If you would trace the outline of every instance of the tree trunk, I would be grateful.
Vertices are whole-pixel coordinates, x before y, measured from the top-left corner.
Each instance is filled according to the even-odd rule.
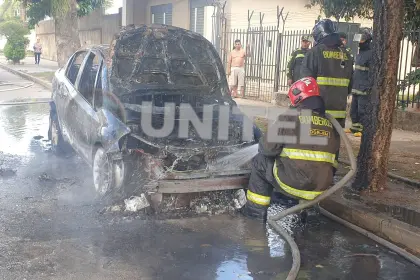
[[[397,89],[397,78],[399,59],[400,45],[403,35],[403,29],[404,15],[403,10],[404,4],[404,0],[375,0],[374,13],[373,48],[373,67],[374,83],[371,95],[371,101],[367,109],[369,123],[365,125],[358,157],[358,169],[353,187],[360,190],[368,188],[372,191],[378,191],[385,187],[387,182],[388,162],[393,123],[393,116],[395,105]]]
[[[27,21],[26,23],[27,18],[26,14],[27,4],[27,0],[22,0],[20,3],[20,18],[24,25],[27,26]]]
[[[65,65],[69,58],[75,51],[81,47],[79,36],[79,32],[77,10],[77,5],[76,0],[70,0],[71,2],[69,11],[65,15],[55,18],[55,34],[56,38],[57,58],[58,64],[60,68]]]

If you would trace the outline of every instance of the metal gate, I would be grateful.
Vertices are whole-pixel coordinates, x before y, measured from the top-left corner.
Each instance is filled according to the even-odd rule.
[[[276,26],[264,27],[259,27],[244,29],[235,29],[228,31],[223,31],[222,36],[220,54],[226,68],[227,60],[231,51],[234,50],[235,40],[239,39],[241,41],[243,48],[246,48],[248,53],[245,64],[245,97],[251,99],[255,99],[263,101],[270,102],[274,99],[275,84],[276,76],[276,67],[279,54],[278,52],[280,40],[280,34]]]
[[[310,35],[312,31],[308,30],[294,30],[290,31],[283,32],[285,33],[281,35],[281,43],[279,48],[280,50],[280,55],[278,63],[278,84],[277,91],[286,91],[290,88],[287,83],[288,80],[287,75],[287,65],[291,55],[293,51],[301,47],[301,39],[303,35]]]

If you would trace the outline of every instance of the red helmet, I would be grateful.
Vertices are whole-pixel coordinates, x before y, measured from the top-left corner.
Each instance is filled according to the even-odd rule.
[[[320,96],[320,92],[319,87],[315,79],[311,77],[305,77],[295,82],[290,88],[288,94],[292,107],[297,105],[304,100],[310,97],[315,96]]]

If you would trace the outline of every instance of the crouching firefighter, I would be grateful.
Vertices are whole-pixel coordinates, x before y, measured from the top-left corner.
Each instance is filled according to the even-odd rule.
[[[370,69],[372,62],[372,51],[371,46],[372,38],[372,34],[369,29],[362,29],[361,34],[356,34],[354,39],[359,42],[359,53],[356,58],[355,69],[353,76],[352,99],[350,114],[352,122],[352,125],[350,129],[346,130],[347,133],[353,133],[357,137],[362,137],[363,127],[366,123],[366,118],[367,110],[366,106],[370,100],[370,94],[373,84],[372,70],[371,72]]]
[[[295,141],[272,141],[270,130],[259,140],[259,153],[253,158],[251,174],[247,191],[247,201],[240,211],[245,216],[261,220],[265,222],[267,218],[267,211],[270,204],[274,188],[282,195],[297,204],[299,200],[313,200],[325,190],[331,186],[333,181],[333,168],[337,166],[336,155],[339,148],[339,136],[332,124],[325,116],[325,106],[315,79],[308,77],[299,80],[292,85],[288,93],[291,104],[289,112],[280,115],[278,121],[294,123],[295,128],[280,128],[278,134],[275,128],[275,135],[281,137],[295,137]],[[278,126],[274,123],[269,129]],[[315,143],[313,139],[317,139]],[[310,139],[309,141],[303,139]]]

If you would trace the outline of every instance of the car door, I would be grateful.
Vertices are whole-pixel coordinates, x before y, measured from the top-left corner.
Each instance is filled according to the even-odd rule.
[[[75,86],[77,78],[79,75],[82,64],[85,59],[88,52],[84,50],[75,53],[70,59],[65,70],[64,75],[59,76],[57,88],[54,99],[58,118],[62,132],[63,136],[68,143],[76,150],[77,150],[74,139],[74,134],[71,129],[73,118],[72,112],[74,111],[74,99],[76,96],[76,91]]]
[[[69,112],[73,117],[70,127],[73,135],[74,135],[75,145],[81,156],[90,163],[91,159],[91,154],[92,146],[96,143],[94,143],[99,120],[93,107],[94,92],[96,80],[99,72],[102,61],[101,56],[94,52],[90,51],[86,57],[83,63],[75,84],[75,88],[76,94],[73,100],[73,103]]]

